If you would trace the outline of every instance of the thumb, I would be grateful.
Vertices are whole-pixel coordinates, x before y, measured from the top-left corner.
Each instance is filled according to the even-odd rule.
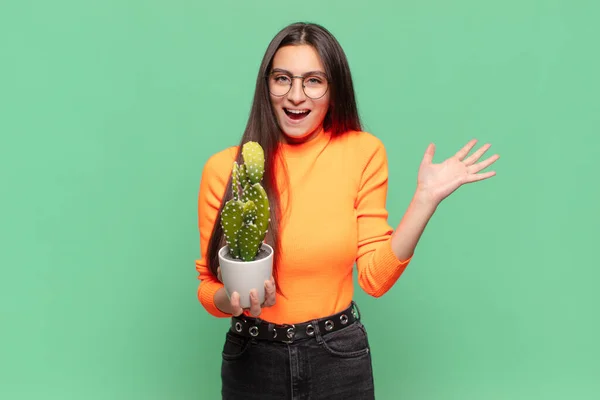
[[[430,164],[432,163],[435,152],[435,145],[434,143],[430,143],[427,148],[423,157],[421,164]]]

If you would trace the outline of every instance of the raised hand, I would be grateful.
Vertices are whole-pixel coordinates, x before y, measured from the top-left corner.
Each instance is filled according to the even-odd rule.
[[[273,306],[276,302],[276,288],[274,279],[272,276],[269,280],[264,282],[264,288],[260,288],[265,290],[265,299],[263,304],[259,304],[257,288],[250,291],[250,298],[251,306],[249,309],[251,315],[255,317],[259,316],[262,312],[262,308]],[[232,309],[232,314],[235,316],[239,316],[245,311],[240,305],[240,296],[238,292],[232,292],[230,302]],[[220,267],[217,267],[217,277],[220,282],[223,282]]]
[[[495,171],[480,173],[480,171],[486,168],[495,162],[500,156],[496,154],[482,161],[477,162],[490,147],[490,144],[486,144],[480,148],[471,155],[466,157],[478,141],[474,139],[469,142],[453,156],[438,164],[433,164],[433,159],[435,152],[435,146],[433,143],[429,145],[421,162],[418,174],[417,183],[417,189],[428,196],[435,204],[439,204],[443,199],[447,197],[463,184],[470,183],[487,179],[495,175]]]

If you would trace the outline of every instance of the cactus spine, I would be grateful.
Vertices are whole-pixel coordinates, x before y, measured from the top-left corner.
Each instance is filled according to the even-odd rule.
[[[264,173],[264,153],[262,147],[256,142],[251,141],[244,144],[242,148],[242,155],[244,162],[241,166],[234,160],[232,171],[232,183],[231,187],[233,198],[225,204],[221,217],[221,222],[225,235],[230,254],[234,258],[246,261],[251,261],[255,259],[265,238],[270,220],[270,208],[267,195],[261,184]]]

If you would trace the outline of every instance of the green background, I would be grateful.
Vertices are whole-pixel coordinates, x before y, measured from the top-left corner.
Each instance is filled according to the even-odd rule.
[[[413,193],[417,167],[429,141],[437,144],[436,162],[440,162],[475,137],[501,155],[493,179],[460,188],[440,206],[427,228],[409,268],[389,294],[375,300],[357,289],[356,296],[372,341],[377,399],[600,399],[600,279],[597,242],[600,236],[598,161],[600,106],[599,5],[591,0],[433,1],[348,2],[202,1],[42,1],[2,0],[0,7],[0,227],[0,399],[218,399],[220,356],[227,320],[209,317],[196,298],[197,278],[194,263],[199,254],[196,201],[202,166],[210,155],[238,141],[246,122],[260,58],[273,35],[286,24],[299,20],[323,23],[341,42],[350,61],[365,129],[381,138],[388,149],[390,176],[388,204],[391,224],[396,227]]]

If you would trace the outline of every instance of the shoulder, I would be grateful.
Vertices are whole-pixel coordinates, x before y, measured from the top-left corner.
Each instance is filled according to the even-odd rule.
[[[383,141],[372,133],[365,131],[348,131],[341,136],[345,138],[346,144],[364,153],[367,153],[375,151],[385,151],[385,147]]]
[[[231,146],[211,155],[204,164],[202,172],[202,179],[208,181],[212,182],[216,181],[221,182],[227,182],[231,173],[232,165],[236,158],[237,154],[238,146]]]
[[[230,168],[232,164],[236,157],[237,153],[238,146],[231,146],[211,155],[207,160],[204,166],[205,169],[213,169],[211,168],[222,169],[225,165],[225,167]]]
[[[384,160],[387,158],[386,149],[382,140],[372,133],[364,131],[349,131],[341,135],[343,146],[352,154],[352,158],[364,166],[365,164],[370,162],[374,158],[378,158]]]

